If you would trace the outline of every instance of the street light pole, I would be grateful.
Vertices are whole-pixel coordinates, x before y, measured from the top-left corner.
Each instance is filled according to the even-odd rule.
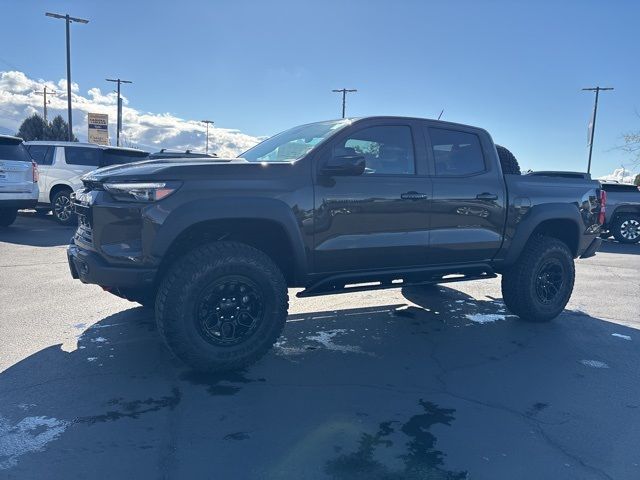
[[[613,90],[615,89],[611,87],[603,87],[595,86],[597,87],[585,88],[581,89],[584,91],[595,91],[595,98],[594,107],[591,125],[591,129],[589,139],[589,147],[588,166],[587,173],[591,173],[590,172],[592,157],[592,152],[595,133],[596,119],[598,103],[599,93],[600,91]]]
[[[346,102],[346,94],[349,93],[357,92],[357,89],[348,89],[344,88],[342,89],[333,89],[332,92],[341,93],[342,93],[342,118],[345,118]]]
[[[126,83],[130,84],[134,82],[118,78],[116,79],[105,79],[106,81],[113,82],[117,83],[117,123],[116,142],[116,146],[120,147],[120,135],[122,127],[122,112],[121,89],[121,84]]]
[[[64,19],[66,23],[66,47],[67,69],[67,83],[68,131],[68,140],[72,141],[73,137],[72,128],[72,108],[71,85],[71,81],[70,36],[70,23],[74,22],[86,24],[90,21],[81,18],[71,17],[67,14],[64,15],[47,12],[46,16],[58,19]]]
[[[43,92],[34,92],[38,95],[43,95],[44,99],[44,109],[43,107],[44,119],[46,123],[48,119],[47,114],[47,94],[51,95],[55,95],[58,94],[54,91],[47,91],[47,86],[45,85],[43,89]]]
[[[209,142],[209,127],[210,123],[212,126],[214,123],[214,121],[208,120],[201,120],[201,122],[206,124],[206,149],[205,153],[208,154]]]

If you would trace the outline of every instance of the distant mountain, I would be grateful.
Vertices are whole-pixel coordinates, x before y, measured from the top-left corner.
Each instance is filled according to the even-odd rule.
[[[634,180],[637,174],[623,168],[618,168],[612,173],[598,178],[598,180],[609,181],[616,181],[620,183],[633,183]]]
[[[16,132],[13,131],[5,127],[0,126],[0,135],[15,135]]]

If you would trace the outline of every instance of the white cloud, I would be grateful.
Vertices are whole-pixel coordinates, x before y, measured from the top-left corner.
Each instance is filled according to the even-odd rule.
[[[620,183],[627,183],[632,184],[637,174],[623,168],[618,168],[611,173],[607,175],[598,178],[598,180],[605,181],[616,181]]]
[[[183,119],[169,113],[159,113],[143,112],[129,106],[128,100],[123,96],[123,128],[122,137],[127,145],[137,146],[152,151],[162,148],[189,149],[205,151],[206,126],[197,121]],[[15,133],[24,119],[36,112],[42,114],[43,98],[34,92],[42,91],[44,85],[60,94],[51,97],[48,107],[50,119],[60,113],[66,121],[66,80],[62,79],[57,82],[31,79],[22,72],[16,71],[0,71],[0,130],[9,133]],[[87,140],[87,112],[109,114],[111,140],[115,144],[115,132],[117,97],[114,92],[104,93],[97,87],[90,88],[83,96],[78,85],[72,82],[74,134],[82,141]],[[256,144],[260,139],[233,129],[214,127],[209,127],[209,150],[221,156],[234,156]]]

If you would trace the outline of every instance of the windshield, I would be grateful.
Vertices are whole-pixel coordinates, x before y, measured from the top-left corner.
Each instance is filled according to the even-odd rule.
[[[341,129],[349,125],[351,121],[347,119],[340,120],[321,122],[295,127],[278,134],[262,142],[239,156],[251,162],[288,162],[296,160],[302,157],[324,140]]]

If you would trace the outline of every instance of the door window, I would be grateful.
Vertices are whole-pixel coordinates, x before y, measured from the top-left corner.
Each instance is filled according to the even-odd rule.
[[[413,141],[410,127],[398,125],[396,126],[378,126],[366,128],[355,132],[347,137],[334,147],[334,156],[363,154],[366,162],[365,174],[378,175],[415,175],[415,165]]]
[[[65,147],[65,160],[68,165],[78,165],[99,167],[101,163],[102,153],[102,149],[98,148],[80,147]]]
[[[476,174],[485,171],[485,164],[479,137],[471,133],[446,129],[434,128],[430,128],[429,131],[435,164],[435,172],[436,176],[466,176]]]

